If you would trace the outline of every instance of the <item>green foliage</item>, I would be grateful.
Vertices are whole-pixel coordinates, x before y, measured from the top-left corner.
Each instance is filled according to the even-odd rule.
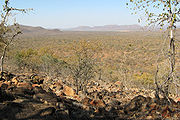
[[[30,67],[35,66],[32,64],[37,63],[39,62],[34,58],[39,54],[37,53],[38,52],[32,49],[26,49],[28,50],[23,50],[19,51],[16,53],[14,58],[15,60],[16,65],[21,69],[26,69],[24,68],[32,69],[34,69]],[[36,60],[34,62],[33,58],[34,59]]]
[[[143,73],[139,74],[134,74],[134,80],[138,83],[139,83],[143,86],[151,85],[151,87],[154,83],[154,78],[152,74],[146,73]]]
[[[162,85],[159,85],[158,84],[157,80],[158,70],[159,69],[157,65],[157,72],[155,76],[156,92],[156,97],[159,98],[158,93],[159,95],[159,90],[161,89],[161,91],[164,95],[164,97],[168,97],[170,85],[174,82],[174,75],[173,75],[175,71],[175,59],[176,52],[175,41],[174,32],[176,28],[176,23],[180,21],[180,7],[179,0],[131,0],[128,2],[133,4],[132,5],[131,9],[136,12],[135,13],[135,14],[140,11],[141,11],[145,12],[146,20],[146,21],[148,24],[149,25],[153,24],[158,25],[162,28],[163,28],[163,26],[167,25],[169,30],[169,42],[168,53],[166,53],[169,59],[169,68],[170,68],[168,76],[164,79],[164,83],[163,84],[165,88],[163,93],[162,91]],[[158,87],[161,86],[161,88],[160,88]]]
[[[166,23],[170,24],[168,26],[176,27],[175,25],[180,19],[180,5],[178,0],[128,0],[130,1],[126,4],[129,5],[133,5],[129,8],[134,11],[135,15],[136,14],[141,11],[145,12],[145,14],[146,18],[143,17],[143,19],[146,19],[146,21],[148,24],[149,25],[153,24],[160,25],[162,28]],[[142,20],[141,18],[137,21],[141,21]]]
[[[16,65],[17,65],[19,69],[25,70],[26,69],[32,71],[36,70],[46,73],[46,74],[51,76],[61,74],[62,67],[67,67],[66,64],[63,60],[61,60],[54,56],[52,52],[48,49],[42,48],[38,50],[34,50],[30,48],[30,49],[25,50],[17,51],[14,57],[14,61]]]
[[[56,57],[49,54],[44,54],[44,55],[40,57],[41,61],[41,65],[44,72],[51,76],[56,75],[57,77],[60,73],[61,75],[62,70],[66,68],[67,66],[66,62],[57,58]]]
[[[19,27],[17,23],[13,21],[12,23],[13,16],[12,18],[12,13],[18,11],[16,12],[21,12],[25,13],[28,11],[25,9],[20,9],[14,8],[9,6],[9,0],[6,0],[2,2],[4,2],[4,5],[2,5],[2,10],[0,10],[0,16],[1,14],[0,21],[0,39],[1,55],[1,59],[0,66],[1,64],[1,69],[0,71],[3,71],[4,69],[4,58],[6,57],[6,53],[7,49],[11,43],[12,43],[16,36],[17,36],[22,32],[19,29]]]

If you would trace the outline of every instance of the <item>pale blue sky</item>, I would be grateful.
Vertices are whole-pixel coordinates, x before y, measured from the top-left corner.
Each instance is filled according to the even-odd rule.
[[[115,24],[122,25],[137,24],[137,22],[138,16],[131,15],[131,11],[130,10],[126,8],[126,1],[128,0],[10,0],[11,6],[19,8],[31,8],[35,9],[27,14],[25,14],[17,15],[17,21],[21,24],[35,26],[41,26],[47,28],[68,28],[80,26],[99,26],[104,25]]]

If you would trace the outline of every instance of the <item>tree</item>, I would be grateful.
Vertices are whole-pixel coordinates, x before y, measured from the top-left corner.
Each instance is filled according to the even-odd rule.
[[[4,3],[3,7],[2,5],[2,10],[0,12],[1,16],[0,21],[0,45],[2,49],[1,50],[0,68],[1,74],[2,74],[4,70],[4,61],[6,54],[8,48],[11,43],[12,43],[16,36],[18,36],[21,32],[17,23],[12,20],[13,18],[12,13],[17,11],[18,12],[26,13],[26,12],[31,9],[20,9],[14,8],[9,6],[9,0],[5,0]]]
[[[172,84],[173,80],[173,75],[175,71],[175,44],[174,33],[176,29],[176,25],[180,20],[180,3],[179,5],[180,0],[128,0],[130,1],[126,4],[128,5],[132,5],[130,9],[135,11],[135,15],[138,12],[143,11],[145,12],[146,20],[149,26],[153,24],[161,27],[162,29],[165,25],[169,26],[167,28],[169,32],[169,46],[168,50],[169,66],[170,69],[168,74],[165,80],[164,81],[164,90],[161,89],[158,84],[157,79],[155,79],[156,89],[156,97],[159,97],[159,92],[162,92],[164,96],[165,97],[167,98],[169,94],[169,87],[171,82]],[[139,19],[140,22],[143,19]],[[158,68],[157,71],[158,73]]]
[[[89,80],[95,77],[96,70],[98,58],[98,54],[101,48],[100,47],[98,44],[99,43],[95,43],[86,41],[80,41],[76,43],[73,43],[71,57],[70,56],[69,66],[71,73],[75,82],[76,91],[77,95],[79,91],[81,91],[85,94],[87,93],[87,89],[86,87],[88,83]]]

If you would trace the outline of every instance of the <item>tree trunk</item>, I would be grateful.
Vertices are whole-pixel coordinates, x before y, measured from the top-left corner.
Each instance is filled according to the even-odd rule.
[[[2,72],[1,75],[3,73],[4,69],[4,60],[6,53],[6,51],[8,46],[7,44],[4,48],[3,53],[1,57],[1,67],[0,71]]]
[[[167,98],[169,94],[169,90],[170,84],[173,80],[173,75],[175,67],[175,46],[173,33],[173,29],[171,27],[170,32],[170,36],[169,51],[169,57],[170,67],[170,71],[165,84],[166,84],[165,87],[164,92],[165,90],[165,95]]]
[[[78,95],[79,90],[78,79],[76,77],[75,81],[76,89],[76,94]]]
[[[159,67],[157,63],[156,73],[155,74],[154,82],[156,87],[155,94],[155,98],[160,99],[159,95],[160,91],[159,88],[160,90],[158,83],[157,78],[158,80],[157,75],[158,77]]]

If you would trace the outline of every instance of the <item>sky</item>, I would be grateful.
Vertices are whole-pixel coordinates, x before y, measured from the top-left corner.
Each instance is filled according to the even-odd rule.
[[[41,26],[47,28],[68,28],[80,26],[91,26],[112,25],[116,24],[120,25],[123,25],[138,24],[137,20],[139,16],[135,15],[131,15],[131,11],[127,8],[126,4],[127,0],[10,0],[10,6],[12,6],[18,8],[33,8],[33,11],[28,12],[28,14],[20,14],[16,15],[17,21],[21,24],[26,25],[37,26]],[[0,3],[1,5],[3,0],[1,0]]]
[[[37,26],[41,26],[47,28],[70,28],[80,26],[92,26],[113,25],[126,25],[137,24],[138,22],[137,23],[138,16],[132,15],[131,16],[131,11],[127,8],[126,3],[127,0],[10,0],[10,6],[12,6],[18,8],[33,8],[33,11],[28,12],[28,14],[17,14],[16,17],[17,22],[24,25]],[[1,0],[0,3],[1,5],[3,0]]]

